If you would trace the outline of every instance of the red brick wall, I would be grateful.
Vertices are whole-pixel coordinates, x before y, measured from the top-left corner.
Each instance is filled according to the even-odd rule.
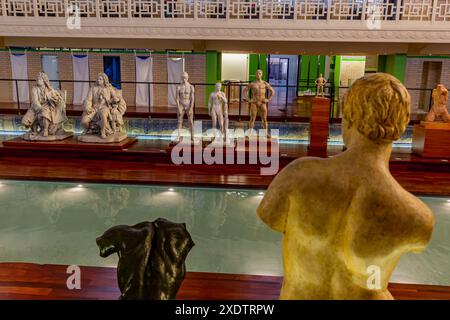
[[[12,75],[10,56],[8,51],[0,51],[0,79],[10,79]],[[8,81],[0,81],[0,102],[12,102],[13,98],[12,91],[12,82]]]
[[[121,77],[122,81],[135,81],[135,58],[134,54],[122,53],[119,54],[89,53],[89,66],[90,80],[94,80],[99,72],[103,72],[103,55],[119,56],[121,65]],[[71,53],[67,52],[48,53],[44,52],[27,52],[28,68],[28,78],[34,80],[42,68],[41,55],[46,54],[58,55],[60,80],[73,80],[72,60]],[[184,54],[185,62],[185,68],[190,76],[190,82],[195,83],[206,83],[206,56],[203,54]],[[153,82],[167,82],[167,54],[153,54]],[[167,107],[167,85],[153,85],[153,105]],[[0,51],[0,78],[11,78],[11,64],[8,51]],[[128,105],[135,106],[135,84],[122,84],[122,91],[124,98]],[[5,102],[12,102],[12,86],[11,82],[0,81],[0,101]],[[204,107],[205,95],[205,88],[202,86],[196,86],[196,107]],[[62,83],[61,90],[66,90],[68,103],[71,103],[73,96],[73,83]],[[181,55],[177,56],[171,54],[171,57],[181,57]],[[30,82],[30,86],[34,85],[34,82]]]
[[[430,83],[435,81],[429,81],[423,82],[424,66],[424,62],[442,62],[442,67],[440,70],[436,69],[436,64],[432,64],[428,71],[428,79],[434,79],[440,72],[439,83],[443,84],[448,88],[450,88],[450,59],[422,58],[415,58],[409,57],[407,60],[406,74],[405,79],[405,86],[408,88],[420,88],[424,86],[430,88],[434,88],[437,83]],[[423,107],[428,107],[428,96],[424,97],[424,93],[422,91],[422,97],[420,90],[410,90],[411,100],[411,109],[413,114],[419,111],[424,112]],[[450,108],[449,104],[447,107]]]

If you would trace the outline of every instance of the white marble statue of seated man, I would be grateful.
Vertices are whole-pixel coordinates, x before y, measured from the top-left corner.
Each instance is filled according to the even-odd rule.
[[[389,279],[403,253],[423,251],[430,239],[434,224],[433,212],[420,200],[405,190],[392,176],[389,170],[389,162],[393,142],[400,137],[409,122],[410,108],[410,95],[399,80],[388,74],[377,73],[357,80],[351,87],[343,103],[343,137],[347,150],[332,158],[305,157],[292,162],[277,175],[270,185],[257,211],[258,216],[269,226],[275,230],[283,233],[284,278],[280,299],[393,299],[387,288]],[[374,287],[369,277],[378,269],[379,285]]]
[[[33,87],[31,93],[31,106],[22,119],[22,124],[26,127],[31,129],[31,133],[45,137],[57,134],[57,132],[62,130],[63,123],[67,120],[65,106],[65,100],[59,91],[54,89],[51,85],[47,75],[40,71],[36,81],[36,86]]]
[[[114,88],[109,82],[107,75],[103,73],[98,73],[96,85],[91,88],[84,102],[84,111],[82,115],[81,124],[85,131],[85,133],[100,133],[101,138],[105,138],[108,136],[122,131],[123,119],[123,115],[126,110],[126,104],[119,91]]]

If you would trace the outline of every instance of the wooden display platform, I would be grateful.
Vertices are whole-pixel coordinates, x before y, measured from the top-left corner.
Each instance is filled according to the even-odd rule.
[[[137,141],[137,139],[133,137],[129,137],[121,142],[115,143],[107,143],[103,144],[97,143],[87,143],[78,141],[76,135],[61,141],[27,141],[22,139],[22,137],[17,137],[13,139],[3,142],[3,146],[5,150],[9,149],[36,150],[43,151],[41,150],[52,151],[67,151],[88,152],[92,151],[96,152],[101,151],[121,151],[125,150]]]
[[[66,284],[68,275],[66,265],[59,265],[24,263],[0,263],[0,299],[5,300],[19,299],[24,300],[55,300],[76,299],[81,300],[88,299],[117,300],[120,294],[117,282],[117,272],[115,268],[80,266],[82,274],[82,290],[68,290]],[[282,283],[282,278],[278,276],[266,276],[196,272],[187,272],[176,298],[184,300],[278,300]],[[450,300],[450,287],[446,286],[411,284],[389,283],[388,289],[397,300],[437,299],[444,300]]]
[[[310,121],[310,141],[309,145],[308,150],[312,151],[316,153],[321,153],[326,154],[328,138],[329,130],[330,99],[322,97],[313,97],[312,100],[312,107]]]
[[[431,123],[424,122],[416,125],[414,125],[413,131],[413,144],[412,149],[413,153],[426,157],[437,158],[450,158],[450,123],[431,122]]]

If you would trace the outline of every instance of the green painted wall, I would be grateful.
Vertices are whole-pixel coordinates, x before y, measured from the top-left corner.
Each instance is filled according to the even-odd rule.
[[[337,55],[339,56],[335,56],[334,61],[334,76],[333,80],[334,84],[334,103],[335,107],[333,110],[333,117],[337,117],[339,112],[339,106],[337,105],[339,102],[339,96],[340,76],[341,66],[342,56]]]
[[[211,85],[206,85],[205,96],[205,103],[207,104],[209,97],[210,93],[214,91],[214,84],[219,81],[221,81],[221,53],[214,51],[206,51],[206,83]]]
[[[377,72],[383,72],[388,73],[394,76],[402,82],[404,82],[405,78],[406,71],[407,55],[405,54],[397,54],[393,55],[380,55],[378,58],[378,65]]]
[[[323,75],[325,71],[325,66],[326,56],[322,55],[323,56],[311,55],[301,55],[299,59],[299,81],[298,85],[299,87],[299,91],[305,91],[306,89],[315,90],[315,81],[321,72]]]
[[[340,78],[341,62],[342,58],[341,56],[337,56],[335,57],[334,72],[334,83],[336,87],[340,86]]]
[[[256,70],[261,69],[263,72],[263,79],[267,81],[267,54],[249,54],[249,81],[254,81],[255,79]]]

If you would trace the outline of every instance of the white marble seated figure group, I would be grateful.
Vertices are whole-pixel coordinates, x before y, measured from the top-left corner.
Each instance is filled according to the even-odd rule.
[[[111,85],[107,75],[103,73],[99,73],[97,77],[96,83],[90,90],[84,102],[84,108],[81,120],[81,124],[85,131],[79,138],[80,141],[87,142],[119,142],[126,139],[127,135],[123,128],[124,123],[123,118],[127,107],[120,90],[118,90]]]
[[[81,122],[84,131],[77,139],[82,142],[101,143],[119,142],[127,138],[127,134],[123,129],[124,122],[123,117],[126,111],[126,104],[119,90],[115,89],[109,82],[107,75],[103,73],[99,73],[97,77],[96,83],[90,90],[84,102],[84,107]],[[23,135],[23,139],[35,141],[51,141],[62,140],[73,135],[63,130],[63,124],[67,120],[66,111],[66,94],[53,88],[46,74],[42,72],[37,76],[36,85],[32,88],[31,95],[31,106],[22,119],[22,124],[27,128],[31,130]]]
[[[26,140],[39,140],[43,141],[60,140],[72,135],[69,133],[65,132],[62,127],[64,122],[67,120],[65,108],[66,106],[66,99],[65,94],[53,88],[50,83],[48,76],[42,72],[37,77],[36,85],[32,88],[31,95],[31,105],[30,107],[22,119],[22,124],[31,130],[22,137]]]

